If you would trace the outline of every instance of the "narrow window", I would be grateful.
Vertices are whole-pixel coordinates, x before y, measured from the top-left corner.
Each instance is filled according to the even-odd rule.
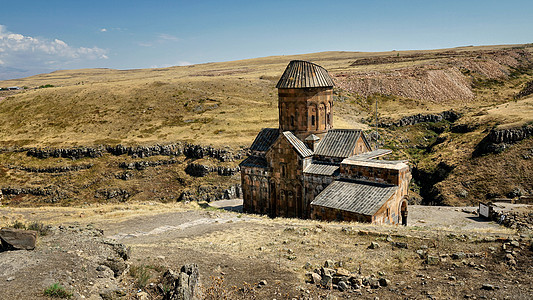
[[[315,118],[314,114],[311,118],[311,125],[314,126],[315,126]]]
[[[290,120],[291,126],[294,126],[294,116],[291,115]]]

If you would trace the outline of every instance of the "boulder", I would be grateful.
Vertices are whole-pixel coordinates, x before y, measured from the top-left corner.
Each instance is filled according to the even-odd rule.
[[[37,232],[32,230],[27,230],[8,228],[0,229],[0,250],[34,250],[37,236]]]

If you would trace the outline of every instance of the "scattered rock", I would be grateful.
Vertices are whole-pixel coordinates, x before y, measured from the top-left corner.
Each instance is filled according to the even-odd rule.
[[[393,242],[391,243],[393,247],[397,248],[408,249],[408,244],[404,242]]]
[[[389,280],[385,278],[380,278],[379,281],[379,285],[382,287],[386,287],[391,285],[391,284],[390,280]]]
[[[0,251],[11,250],[34,250],[37,236],[37,232],[32,230],[27,230],[8,228],[0,229]]]
[[[327,288],[331,288],[332,286],[332,279],[333,279],[331,275],[323,275],[320,283],[322,287]]]
[[[350,287],[345,281],[340,281],[338,285],[338,289],[341,291],[345,291],[351,288]]]
[[[464,259],[466,256],[467,255],[463,252],[456,252],[458,253],[454,253],[451,255],[452,259],[458,260],[460,259]]]
[[[335,266],[335,262],[332,260],[326,260],[324,264],[324,267],[327,268],[334,268]]]
[[[257,285],[258,288],[260,288],[267,285],[267,281],[265,280],[261,280]]]
[[[426,259],[426,264],[431,265],[435,265],[439,263],[439,258],[435,256],[428,255]]]
[[[368,249],[378,249],[380,247],[379,243],[375,242],[371,242],[371,243],[368,247]]]

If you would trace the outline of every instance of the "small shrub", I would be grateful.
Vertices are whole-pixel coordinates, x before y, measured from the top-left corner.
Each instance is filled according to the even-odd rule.
[[[58,283],[55,283],[50,286],[44,290],[44,295],[57,298],[64,298],[69,299],[73,296],[72,293],[68,292],[62,285]]]
[[[34,222],[30,224],[27,227],[28,230],[33,230],[37,232],[41,236],[46,236],[49,232],[51,227],[49,225],[45,225],[42,223],[38,222]]]
[[[11,227],[15,229],[24,229],[24,230],[26,229],[26,225],[22,222],[18,220],[16,221],[15,221]]]
[[[151,277],[151,275],[147,267],[143,265],[139,266],[135,266],[133,264],[130,268],[129,274],[135,279],[135,283],[136,287],[140,289],[144,288],[147,284]]]
[[[225,300],[229,299],[229,294],[223,284],[224,280],[224,277],[215,277],[211,276],[211,285],[207,287],[204,291],[204,299],[209,300]]]

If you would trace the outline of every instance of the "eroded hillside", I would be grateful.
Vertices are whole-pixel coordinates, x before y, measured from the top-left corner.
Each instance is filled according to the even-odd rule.
[[[260,128],[277,126],[277,93],[275,85],[288,62],[293,59],[310,60],[327,68],[336,81],[334,127],[339,128],[359,128],[370,130],[374,123],[373,112],[377,100],[380,126],[378,143],[396,151],[395,157],[409,159],[415,176],[412,189],[413,201],[437,204],[475,203],[479,200],[530,194],[533,144],[529,133],[520,139],[486,143],[489,136],[503,130],[521,130],[533,121],[532,99],[527,91],[533,78],[531,53],[533,46],[527,45],[471,47],[425,51],[398,51],[378,53],[346,52],[330,52],[293,56],[269,57],[239,61],[145,70],[121,70],[99,69],[60,71],[21,79],[0,82],[0,86],[27,87],[19,91],[3,91],[0,95],[0,176],[5,202],[23,204],[29,199],[57,203],[147,200],[171,201],[224,194],[226,190],[239,183],[239,174],[233,171]],[[177,153],[147,156],[108,151],[120,144],[130,146],[182,145]],[[224,160],[208,155],[188,155],[182,146],[188,143],[231,153],[232,160]],[[62,154],[35,156],[44,147],[76,152],[78,148],[103,149],[102,155],[77,157]],[[455,118],[433,119],[427,115],[440,115],[446,111],[453,111]]]

